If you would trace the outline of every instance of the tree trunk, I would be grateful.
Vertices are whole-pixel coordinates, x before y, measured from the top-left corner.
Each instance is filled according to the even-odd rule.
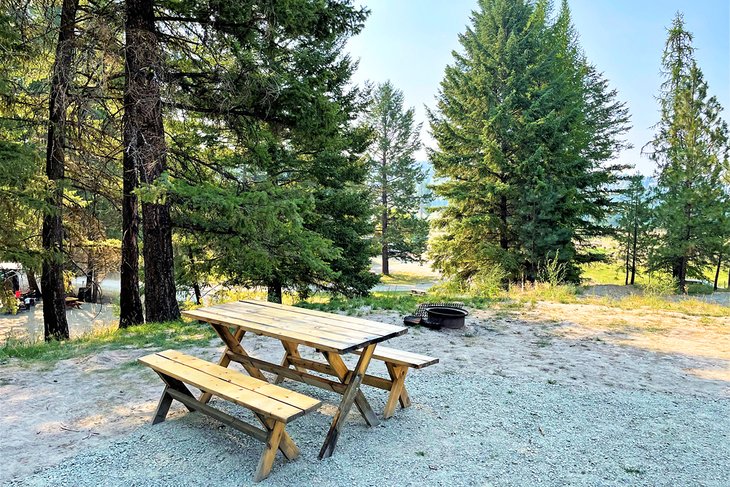
[[[508,224],[507,219],[508,215],[507,200],[506,196],[502,195],[500,198],[500,218],[501,222],[500,235],[500,246],[502,250],[508,250],[509,242],[507,234]]]
[[[127,119],[125,153],[134,159],[142,183],[153,185],[166,169],[166,149],[161,106],[160,85],[163,73],[161,51],[155,32],[154,14],[152,2],[143,0],[126,0],[126,54],[127,88],[125,95],[125,115]],[[176,294],[173,259],[172,232],[169,203],[142,201],[142,214],[144,244],[143,248],[145,285],[145,315],[147,321],[168,321],[178,319],[180,315]]]
[[[187,247],[188,258],[190,262],[191,270],[193,277],[193,289],[197,305],[202,305],[202,295],[199,283],[198,284],[197,274],[195,271],[194,255],[192,247]]]
[[[138,154],[130,149],[135,147],[135,142],[139,136],[136,124],[133,107],[137,97],[131,94],[130,88],[137,85],[131,82],[132,68],[139,69],[136,63],[131,58],[129,49],[125,65],[125,85],[124,102],[125,110],[123,118],[123,167],[122,180],[123,184],[122,203],[122,240],[120,282],[120,329],[143,323],[144,318],[139,286],[139,248],[138,239],[139,225],[138,200],[134,192],[137,188],[139,179]]]
[[[139,287],[138,211],[137,195],[132,192],[137,188],[137,171],[135,159],[125,149],[123,157],[123,188],[122,211],[122,240],[120,282],[120,329],[143,323],[144,319]],[[125,111],[124,122],[124,147],[130,147],[129,139],[132,131]],[[125,94],[125,106],[128,104],[128,95]]]
[[[626,242],[625,263],[625,285],[629,285],[630,263],[630,246],[629,242]]]
[[[679,276],[677,276],[679,279],[679,292],[682,294],[687,294],[687,257],[682,256],[679,262]]]
[[[714,281],[714,285],[713,290],[716,291],[718,290],[718,286],[723,256],[722,252],[720,252],[718,256],[716,271]]]
[[[635,216],[633,232],[633,240],[632,244],[633,248],[632,253],[631,275],[631,279],[630,281],[631,285],[635,285],[636,267],[637,244],[638,242],[638,220]],[[638,208],[634,211],[638,212]]]
[[[273,282],[268,284],[267,289],[268,293],[267,294],[267,301],[282,304],[282,284],[279,280],[274,280]]]
[[[65,149],[66,115],[69,106],[68,91],[72,76],[73,63],[75,54],[75,23],[79,0],[63,0],[58,39],[51,83],[49,109],[49,120],[46,159],[46,176],[55,186],[45,200],[51,210],[45,213],[42,226],[42,246],[46,254],[43,264],[41,279],[44,325],[44,337],[46,341],[69,338],[69,330],[66,315],[63,269],[63,232],[62,219],[63,197],[63,182],[65,175]]]
[[[381,200],[383,205],[383,211],[381,216],[382,240],[382,274],[387,276],[390,275],[389,268],[389,258],[388,237],[387,233],[388,229],[388,197],[387,193],[384,189],[381,196]]]
[[[36,277],[35,273],[31,270],[27,270],[27,276],[30,289],[35,295],[35,297],[37,297],[41,295],[40,287],[39,286]]]

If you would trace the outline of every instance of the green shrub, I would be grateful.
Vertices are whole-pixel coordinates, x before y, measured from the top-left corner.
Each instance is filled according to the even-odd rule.
[[[675,293],[678,288],[678,283],[670,276],[663,274],[651,274],[647,282],[641,285],[640,286],[643,291],[644,295],[652,297],[653,296],[667,296]]]

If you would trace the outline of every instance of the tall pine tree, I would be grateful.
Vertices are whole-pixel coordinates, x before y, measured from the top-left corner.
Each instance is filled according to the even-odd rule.
[[[658,226],[664,232],[657,249],[653,267],[670,271],[678,283],[681,292],[687,292],[686,281],[689,277],[703,278],[705,269],[713,262],[712,256],[717,250],[725,213],[729,203],[723,180],[728,172],[728,125],[720,118],[721,106],[715,97],[709,95],[707,83],[694,57],[693,36],[685,28],[683,17],[678,12],[670,29],[662,60],[664,78],[659,97],[661,118],[656,127],[656,135],[649,145],[651,159],[658,164],[658,197],[657,212]]]
[[[649,254],[648,250],[651,245],[652,216],[651,195],[643,183],[643,176],[638,174],[629,178],[629,184],[624,193],[618,209],[617,234],[623,259],[625,274],[625,285],[634,285],[638,266],[645,265]]]
[[[443,233],[434,243],[432,254],[436,266],[448,275],[465,282],[491,264],[503,266],[511,279],[536,280],[548,257],[565,264],[567,279],[576,280],[579,275],[578,264],[597,258],[591,247],[591,238],[609,231],[605,218],[612,204],[611,189],[617,183],[624,166],[610,162],[625,144],[621,138],[627,128],[627,111],[601,75],[584,58],[578,45],[566,1],[552,22],[549,2],[521,0],[483,0],[472,18],[472,25],[459,38],[464,52],[455,53],[455,63],[447,67],[435,111],[430,114],[431,126],[439,148],[430,154],[438,177],[444,180],[435,189],[449,204],[441,210],[435,226]]]
[[[389,81],[376,87],[365,121],[373,131],[374,139],[368,151],[369,167],[368,181],[374,197],[377,210],[376,234],[381,251],[383,275],[389,275],[389,259],[394,258],[405,261],[419,260],[425,251],[428,234],[428,222],[418,215],[422,205],[428,200],[429,195],[418,195],[418,188],[425,179],[426,175],[413,156],[421,148],[420,135],[421,125],[414,122],[414,108],[405,109],[403,93],[395,88]]]

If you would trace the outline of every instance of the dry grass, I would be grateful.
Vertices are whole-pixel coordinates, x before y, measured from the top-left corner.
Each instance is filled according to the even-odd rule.
[[[584,339],[588,338],[662,353],[688,356],[716,362],[721,366],[705,369],[691,368],[688,372],[707,379],[730,381],[730,324],[726,307],[720,312],[712,305],[691,300],[674,303],[673,309],[658,309],[654,306],[645,306],[645,297],[628,297],[620,300],[608,301],[608,305],[597,303],[569,303],[541,302],[517,312],[522,319],[538,322],[557,320],[563,324],[556,332],[567,338]]]

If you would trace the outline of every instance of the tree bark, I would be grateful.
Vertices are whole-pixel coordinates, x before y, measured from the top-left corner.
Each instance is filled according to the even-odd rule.
[[[125,150],[134,160],[139,172],[140,181],[145,184],[154,184],[166,169],[166,147],[161,106],[160,86],[163,74],[161,50],[156,35],[152,2],[148,0],[126,0],[126,59],[127,81],[125,112],[127,119],[128,140]],[[175,288],[172,237],[172,228],[169,203],[165,201],[142,201],[142,216],[144,243],[143,248],[145,283],[145,316],[147,321],[171,321],[180,317]]]
[[[41,295],[40,287],[39,286],[36,277],[35,273],[31,270],[27,270],[27,276],[30,289],[35,295],[36,298]]]
[[[508,225],[508,212],[507,197],[503,195],[500,198],[500,219],[501,223],[500,234],[500,246],[502,250],[508,250],[509,242],[507,233]]]
[[[128,47],[127,56],[125,62],[125,83],[124,102],[125,110],[123,120],[123,171],[122,178],[123,182],[122,209],[122,242],[120,280],[121,287],[120,296],[120,329],[143,323],[144,318],[139,286],[139,245],[138,241],[139,225],[139,211],[137,195],[133,192],[138,188],[139,175],[138,158],[139,154],[133,149],[139,135],[136,125],[133,108],[136,98],[131,93],[131,88],[136,85],[132,80],[132,69],[139,70],[137,64],[130,55],[132,47]]]
[[[679,279],[679,292],[682,294],[687,294],[687,257],[683,256],[679,261],[679,276],[677,276]]]
[[[123,189],[122,212],[122,241],[120,282],[121,286],[120,299],[120,329],[143,323],[144,319],[139,287],[139,257],[138,238],[139,224],[137,195],[133,192],[137,187],[138,178],[136,160],[126,149],[123,156]],[[133,134],[133,128],[129,122],[128,111],[125,111],[124,120],[124,147],[130,147]],[[125,105],[129,106],[128,95],[125,94]],[[127,81],[129,77],[127,72]]]
[[[382,246],[381,250],[382,264],[382,274],[387,276],[390,275],[389,266],[389,259],[388,236],[387,234],[388,230],[388,197],[386,185],[385,175],[382,182],[382,188],[381,200],[383,207],[381,218],[381,234]],[[386,160],[383,158],[383,170],[385,174]]]
[[[195,265],[194,259],[194,255],[192,247],[187,248],[188,257],[190,262],[191,270],[193,274],[193,285],[192,285],[197,305],[202,305],[202,295],[199,283],[197,278],[197,274],[194,267]]]
[[[713,290],[716,291],[718,290],[718,286],[721,268],[723,256],[722,252],[720,252],[718,256],[716,271],[714,281],[714,285]]]
[[[44,214],[42,228],[42,246],[45,252],[41,278],[41,288],[43,301],[44,337],[46,341],[69,338],[69,329],[66,317],[65,294],[63,272],[63,230],[62,219],[63,197],[63,185],[65,174],[65,140],[67,112],[69,104],[68,90],[72,77],[73,62],[75,55],[75,23],[79,0],[63,0],[58,39],[51,83],[49,107],[49,118],[46,159],[46,175],[54,187],[47,197],[46,202],[51,210]]]
[[[282,288],[282,283],[276,280],[268,284],[267,289],[267,301],[275,303],[282,304],[282,295],[283,297]]]
[[[630,264],[629,265],[630,259],[630,246],[629,242],[626,242],[625,261],[625,285],[629,285]]]
[[[635,214],[633,233],[632,252],[631,275],[631,279],[630,281],[631,285],[635,285],[636,267],[637,244],[638,242],[638,219]],[[635,209],[636,214],[638,214],[638,208]]]

